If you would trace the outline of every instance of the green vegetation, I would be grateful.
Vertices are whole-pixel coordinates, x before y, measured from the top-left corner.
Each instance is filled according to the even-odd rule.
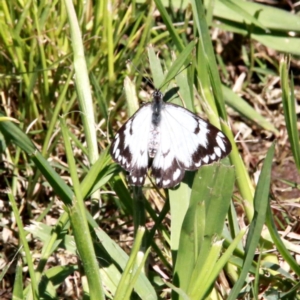
[[[299,93],[300,17],[292,7],[276,8],[248,1],[231,0],[199,1],[110,2],[106,1],[18,1],[4,0],[0,2],[1,92],[0,128],[1,154],[1,198],[0,202],[1,230],[1,299],[181,299],[300,299],[299,286],[300,269],[296,257],[300,254],[298,225],[300,152],[297,120]],[[165,93],[175,87],[179,90],[170,101],[183,105],[222,129],[231,141],[233,148],[229,158],[187,174],[180,186],[169,190],[158,190],[149,178],[143,188],[127,186],[125,173],[112,160],[109,154],[110,141],[119,127],[138,109],[140,103],[151,98],[151,82]],[[282,190],[290,187],[290,193]]]

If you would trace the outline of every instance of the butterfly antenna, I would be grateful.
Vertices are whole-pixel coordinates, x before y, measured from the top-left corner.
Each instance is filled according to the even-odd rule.
[[[177,76],[182,72],[192,65],[192,64],[190,61],[189,64],[182,69],[177,72],[174,76],[165,82],[164,83],[160,88],[160,89],[169,83]]]
[[[153,81],[152,81],[148,78],[144,76],[140,70],[134,65],[132,64],[130,59],[128,59],[127,61],[126,59],[126,64],[128,69],[130,70],[129,66],[133,67],[133,68],[137,73],[141,75],[144,80],[151,86],[154,87],[154,85]],[[146,70],[145,73],[147,73]]]

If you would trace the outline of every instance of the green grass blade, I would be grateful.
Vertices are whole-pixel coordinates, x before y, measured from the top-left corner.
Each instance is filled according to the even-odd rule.
[[[134,83],[132,82],[130,78],[126,76],[124,82],[124,87],[126,98],[128,114],[129,118],[130,117],[139,109],[139,103],[138,98],[136,92],[136,87]]]
[[[269,206],[267,213],[266,220],[266,224],[267,226],[273,241],[276,246],[276,247],[284,259],[298,276],[300,276],[300,269],[299,264],[295,260],[288,249],[287,249],[282,240],[277,230],[273,217],[272,212],[270,207]]]
[[[43,144],[43,148],[41,152],[45,158],[47,155],[49,155],[49,148],[51,145],[50,141],[56,128],[54,127],[57,125],[58,117],[61,112],[67,93],[72,76],[75,74],[71,71],[68,76],[64,85],[61,91],[60,92],[59,97],[55,106],[54,110],[53,110],[51,118],[48,124],[48,126],[45,138]]]
[[[131,250],[130,256],[127,263],[125,267],[120,281],[114,297],[115,300],[122,300],[129,299],[131,293],[135,283],[137,279],[137,275],[139,275],[144,265],[142,262],[141,264],[137,264],[138,260],[139,252],[142,244],[142,240],[145,232],[145,228],[139,227],[137,231],[135,238],[134,244]],[[144,263],[147,256],[144,255],[143,261]]]
[[[93,102],[89,78],[88,69],[86,63],[84,49],[79,25],[74,6],[72,0],[64,0],[69,21],[72,44],[73,56],[74,60],[73,60],[75,75],[75,82],[79,105],[82,112],[81,115],[87,146],[87,154],[89,162],[92,166],[96,162],[99,156],[97,140],[95,116],[93,108]],[[100,198],[100,191],[96,190],[91,198],[93,203],[96,207]],[[107,22],[109,29],[111,20],[108,16],[110,16],[110,10],[107,14],[109,21]],[[111,39],[111,33],[108,28],[108,38]],[[109,73],[113,72],[110,65],[109,67]],[[109,49],[111,52],[111,44],[109,43]],[[109,62],[113,61],[109,55]],[[112,7],[108,6],[104,8],[110,9]],[[91,210],[94,210],[93,206]]]
[[[80,254],[89,285],[90,299],[104,299],[104,293],[98,265],[98,261],[97,263],[93,245],[87,222],[84,203],[82,195],[82,191],[77,174],[77,170],[73,153],[65,121],[61,120],[61,126],[68,163],[73,185],[75,196],[73,200],[73,205],[69,209],[70,220],[74,231],[74,235],[79,254]]]
[[[10,140],[28,154],[32,160],[49,183],[53,188],[55,192],[62,200],[66,205],[72,203],[73,193],[69,187],[53,169],[49,164],[49,163],[37,150],[31,141],[26,134],[14,124],[10,122],[0,122],[0,130],[7,139]]]
[[[176,77],[176,83],[179,88],[179,96],[177,104],[175,101],[175,104],[183,105],[185,107],[189,110],[193,112],[195,111],[194,98],[194,91],[193,82],[191,78],[188,78],[194,75],[193,74],[192,65],[185,70],[181,71]]]
[[[188,286],[193,286],[195,283],[211,250],[213,240],[215,235],[220,235],[222,231],[225,218],[228,210],[233,188],[234,180],[234,171],[232,167],[226,166],[219,164],[215,164],[210,166],[204,166],[196,173],[190,199],[190,204],[182,225],[179,247],[174,272],[174,277],[179,281],[174,284],[179,285],[184,291],[188,291]]]
[[[41,277],[49,257],[56,250],[58,246],[63,246],[67,249],[68,244],[65,241],[66,234],[69,228],[69,221],[68,223],[69,218],[68,213],[64,212],[59,219],[55,227],[53,228],[49,228],[49,232],[44,228],[45,224],[35,223],[30,226],[26,228],[27,232],[31,232],[35,237],[37,237],[44,242],[44,245],[41,254],[40,260],[37,269],[36,267],[37,276]],[[41,237],[44,236],[44,239]],[[76,249],[75,247],[72,248]]]
[[[245,8],[246,7],[240,7],[244,4],[245,3],[240,1],[240,2],[229,0],[219,0],[223,5],[228,7],[231,11],[236,13],[236,14],[240,16],[249,23],[251,24],[255,24],[257,27],[267,31],[267,30],[261,22],[256,18],[249,13]]]
[[[238,11],[234,9],[230,6],[226,5],[224,1],[215,1],[216,3],[214,13],[215,16],[223,19],[227,19],[233,22],[242,24],[246,23],[249,25],[253,24],[253,19],[247,17],[250,16],[255,16],[256,19],[262,27],[270,30],[283,31],[290,31],[299,32],[299,17],[288,12],[277,8],[257,3],[246,1],[242,1],[243,5],[243,10],[247,12],[249,15],[242,14]],[[241,0],[231,0],[231,2],[237,6],[241,5]]]
[[[98,148],[96,136],[95,119],[94,117],[93,104],[87,67],[86,64],[84,51],[82,39],[80,30],[77,18],[73,4],[71,0],[64,0],[67,10],[69,20],[72,43],[74,59],[75,79],[79,103],[82,113],[81,115],[84,127],[85,133],[85,137],[88,147],[88,155],[90,163],[93,164],[98,158]],[[98,198],[98,193],[93,197]]]
[[[87,217],[90,225],[94,230],[97,236],[99,241],[101,241],[101,247],[103,247],[107,253],[109,253],[111,259],[122,269],[124,269],[126,265],[128,260],[128,256],[121,247],[110,238],[107,233],[103,231],[88,212]],[[146,276],[142,273],[140,273],[135,285],[134,288],[138,295],[143,299],[156,300],[157,298],[155,290]]]
[[[246,242],[245,251],[246,255],[241,273],[239,278],[232,289],[228,299],[231,300],[236,299],[244,283],[244,281],[251,266],[252,262],[259,240],[261,236],[261,232],[265,221],[267,210],[269,203],[269,193],[271,177],[271,169],[274,152],[275,145],[273,144],[268,151],[267,155],[264,162],[257,186],[255,193],[254,203],[255,213],[249,229],[249,231]]]
[[[172,219],[171,220],[171,249],[173,253],[173,261],[176,262],[176,255],[179,248],[179,244],[180,240],[182,224],[189,206],[189,201],[191,193],[191,187],[185,183],[181,183],[179,187],[175,190],[169,190],[170,211]],[[193,178],[192,174],[186,174],[184,179],[192,182]]]
[[[188,290],[188,294],[190,295],[190,299],[193,300],[203,299],[203,295],[205,295],[207,291],[213,284],[215,280],[211,281],[211,273],[212,273],[221,251],[222,247],[222,241],[218,241],[213,243],[202,266],[201,270],[196,269],[199,265],[197,261],[193,276],[191,278],[190,284]]]
[[[227,104],[231,107],[237,112],[258,125],[267,130],[271,131],[276,134],[279,134],[279,131],[275,128],[273,124],[266,119],[261,115],[251,106],[244,100],[232,91],[232,90],[225,86],[222,86],[222,88],[226,104]]]
[[[297,122],[297,116],[295,106],[296,99],[295,101],[294,91],[293,78],[292,76],[291,82],[289,87],[288,79],[288,75],[287,58],[281,60],[280,67],[280,73],[282,92],[282,97],[286,126],[293,154],[298,171],[300,171],[300,153],[299,134]]]
[[[221,89],[221,82],[219,76],[218,70],[210,36],[207,25],[204,12],[204,7],[200,1],[192,1],[192,5],[194,18],[198,34],[199,34],[198,59],[197,71],[201,82],[201,87],[202,93],[205,99],[209,103],[210,107],[213,111],[214,115],[217,115],[217,112],[225,121],[227,117]],[[218,124],[218,121],[212,123],[214,124]]]
[[[222,269],[228,263],[232,257],[232,253],[236,250],[238,246],[245,234],[246,230],[247,229],[242,229],[235,237],[231,242],[226,250],[221,256],[215,265],[210,276],[210,282],[214,282],[214,281],[220,273]]]
[[[93,164],[84,178],[81,183],[81,187],[82,193],[84,199],[86,198],[88,194],[92,194],[94,190],[98,189],[106,182],[105,177],[109,177],[110,178],[115,173],[116,169],[116,165],[112,165],[108,166],[111,162],[111,158],[109,154],[109,148],[108,148],[103,151],[102,152],[97,161]],[[104,180],[104,182],[101,181]]]
[[[78,266],[69,265],[65,265],[63,266],[59,266],[51,267],[45,271],[45,272],[40,285],[40,289],[44,291],[42,292],[46,295],[45,298],[50,297],[52,297],[52,299],[57,299],[57,290],[59,286],[63,283],[65,279],[76,271],[78,271]]]
[[[156,6],[160,13],[165,25],[166,25],[168,32],[172,40],[176,46],[178,51],[182,51],[184,47],[182,40],[177,32],[169,15],[161,0],[154,0]]]
[[[24,249],[25,255],[27,261],[28,269],[30,275],[31,285],[30,283],[31,289],[31,291],[33,299],[37,300],[41,297],[40,296],[38,292],[38,284],[34,270],[34,266],[33,261],[28,242],[26,238],[26,233],[24,229],[23,225],[14,196],[10,193],[8,193],[8,197],[15,217],[18,228],[20,240],[22,245]]]
[[[198,64],[197,72],[201,83],[201,92],[203,97],[209,105],[207,112],[210,120],[216,127],[220,123],[219,116],[220,116],[225,120],[227,119],[223,97],[222,88],[215,57],[210,36],[205,19],[204,10],[203,6],[200,1],[192,1],[193,12],[199,34],[198,60],[202,62],[202,65]],[[233,135],[228,125],[221,122],[221,126],[224,132],[231,142],[232,146],[232,151],[230,155],[231,162],[236,166],[236,173],[239,189],[246,203],[245,208],[248,219],[251,220],[253,215],[252,200],[253,202],[253,189],[252,184],[244,164],[239,154],[238,149],[235,144]]]
[[[15,277],[13,291],[13,295],[12,300],[22,299],[24,298],[23,291],[23,282],[22,269],[22,265],[21,260],[19,260],[16,266]]]
[[[173,62],[166,75],[164,79],[161,84],[161,86],[163,86],[171,80],[174,79],[179,72],[183,65],[189,62],[188,59],[192,52],[196,44],[196,43],[194,40],[187,45],[177,57],[175,61]]]
[[[155,52],[154,48],[151,46],[149,46],[147,50],[148,50],[148,57],[150,65],[151,72],[155,88],[156,87],[158,87],[162,85],[164,78],[164,73],[162,68],[161,63]]]

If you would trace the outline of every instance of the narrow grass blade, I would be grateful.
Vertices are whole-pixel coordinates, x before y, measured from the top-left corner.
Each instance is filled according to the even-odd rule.
[[[59,266],[51,267],[45,271],[44,275],[41,281],[40,288],[41,291],[43,291],[43,294],[48,296],[52,296],[52,300],[53,299],[57,298],[57,288],[63,283],[65,279],[76,271],[78,271],[78,266],[70,265],[65,265],[63,266]]]
[[[267,212],[266,223],[267,226],[273,241],[276,246],[277,249],[280,253],[284,259],[298,276],[300,276],[300,269],[299,265],[295,259],[293,257],[290,252],[286,247],[283,242],[276,228],[273,217],[272,212],[270,207],[269,207]]]
[[[179,97],[180,103],[176,103],[174,104],[179,104],[184,106],[185,107],[189,110],[193,112],[195,111],[194,98],[194,91],[193,80],[188,77],[192,77],[194,73],[192,69],[192,65],[185,70],[181,71],[180,72],[176,77],[176,84],[178,85],[179,89]]]
[[[55,192],[62,200],[66,205],[71,204],[73,195],[72,191],[56,172],[52,168],[49,164],[47,160],[40,154],[26,134],[14,124],[10,122],[0,122],[0,130],[6,138],[14,143],[27,153],[49,183],[53,188]]]
[[[15,278],[13,288],[13,300],[22,299],[24,299],[23,292],[23,284],[22,267],[22,263],[20,258],[16,266],[15,274]]]
[[[222,88],[226,104],[227,104],[231,107],[237,112],[242,115],[246,118],[253,122],[254,122],[259,126],[276,134],[279,134],[279,131],[275,128],[273,124],[266,119],[261,115],[251,106],[243,99],[233,92],[232,90],[225,86],[222,86]]]
[[[226,19],[236,23],[243,24],[247,23],[248,25],[255,24],[249,16],[254,16],[259,23],[259,25],[270,30],[275,30],[283,32],[286,31],[286,32],[290,31],[299,32],[299,17],[288,12],[277,8],[257,3],[247,1],[243,1],[243,10],[249,13],[248,15],[242,14],[238,11],[232,8],[232,6],[226,5],[224,1],[215,1],[216,5],[215,6],[214,15],[223,19]],[[241,0],[231,0],[231,2],[237,6],[241,5]],[[237,24],[236,27],[240,27]],[[204,1],[207,2],[208,0]]]
[[[238,235],[240,231],[240,227],[238,221],[237,213],[235,209],[235,206],[233,202],[231,202],[230,207],[228,213],[228,227],[224,225],[222,236],[227,240],[228,244],[229,245],[231,244],[232,238]],[[238,247],[238,249],[242,254],[244,250],[244,248],[242,243],[240,243]]]
[[[118,300],[129,299],[133,289],[135,283],[141,271],[144,266],[144,263],[149,253],[149,250],[145,256],[143,252],[143,259],[141,263],[138,263],[139,259],[138,257],[140,252],[139,252],[142,244],[142,240],[145,232],[145,228],[139,227],[136,234],[134,244],[131,250],[131,253],[123,273],[116,292],[114,298],[114,299]]]
[[[176,59],[172,64],[167,73],[161,84],[161,86],[163,86],[171,80],[174,79],[179,72],[183,65],[188,63],[189,62],[188,59],[192,52],[196,44],[196,41],[192,41],[187,45],[177,57]]]
[[[109,165],[111,162],[111,158],[108,152],[109,152],[109,147],[103,151],[98,159],[91,167],[81,183],[82,194],[84,199],[95,190],[100,188],[101,186],[101,181],[105,179],[106,176],[112,176],[115,172],[116,168],[117,169],[115,165]]]
[[[78,98],[82,112],[82,118],[84,126],[85,132],[85,137],[87,141],[90,162],[94,163],[98,157],[98,149],[96,137],[95,127],[95,123],[93,107],[88,71],[86,64],[83,45],[79,26],[77,18],[72,1],[68,0],[64,0],[67,10],[69,20],[73,51],[74,59],[74,63],[76,86],[77,90]]]
[[[197,60],[203,62],[200,66],[199,62],[196,68],[199,78],[202,96],[209,105],[207,112],[211,123],[217,126],[221,124],[222,129],[231,142],[232,146],[232,151],[229,158],[236,168],[237,180],[240,191],[246,203],[245,208],[246,214],[248,219],[251,220],[253,215],[252,203],[254,194],[252,184],[244,164],[240,156],[237,148],[235,144],[233,135],[229,127],[225,122],[220,124],[219,116],[226,121],[227,117],[223,97],[222,88],[215,57],[210,36],[205,19],[204,9],[201,1],[192,1],[193,14],[196,26],[199,33],[198,54]]]
[[[203,4],[199,1],[193,1],[192,2],[193,13],[196,27],[199,35],[198,60],[198,65],[197,68],[199,77],[205,98],[209,102],[210,106],[213,110],[215,115],[219,114],[222,118],[222,119],[226,120],[227,118],[221,87],[221,83],[219,75],[213,48],[205,17]],[[219,108],[216,112],[215,107]],[[202,65],[199,64],[200,60],[202,63]]]
[[[228,299],[231,300],[237,299],[237,297],[244,283],[246,277],[251,266],[257,245],[261,236],[261,232],[265,221],[267,210],[269,203],[269,192],[271,177],[271,169],[274,152],[275,145],[273,144],[268,151],[267,155],[264,162],[257,186],[255,193],[254,201],[254,205],[255,213],[249,229],[249,231],[246,242],[245,251],[246,255],[239,279],[238,280],[231,291]]]
[[[190,279],[190,284],[188,288],[188,294],[191,300],[195,300],[202,299],[203,294],[205,294],[207,290],[211,287],[214,281],[210,282],[211,275],[220,254],[222,247],[222,241],[217,241],[212,244],[209,252],[208,252],[205,260],[201,267],[200,271],[198,268],[199,264],[197,261],[192,277]],[[200,257],[199,258],[200,261]]]
[[[161,86],[164,79],[164,73],[159,59],[152,46],[149,46],[148,49],[148,57],[150,65],[151,72],[155,88]]]
[[[221,256],[215,265],[215,266],[212,271],[210,277],[210,281],[212,284],[217,277],[226,264],[229,262],[232,257],[232,253],[236,250],[238,246],[245,234],[246,230],[247,229],[242,229],[235,237],[230,244],[226,250]]]
[[[82,196],[82,192],[78,177],[77,176],[77,170],[73,153],[65,121],[61,120],[61,126],[66,152],[69,168],[71,175],[75,195],[72,207],[69,207],[69,213],[70,219],[74,232],[74,236],[78,250],[82,260],[89,286],[90,298],[93,299],[104,299],[104,293],[98,265],[96,258],[91,236],[87,222],[84,203]]]
[[[179,51],[183,51],[182,50],[184,47],[184,45],[177,31],[173,25],[173,23],[166,9],[161,0],[154,0],[155,3],[157,8],[159,11],[164,23],[166,26],[169,34],[172,40],[176,46]]]
[[[139,108],[139,104],[138,97],[137,97],[135,84],[132,82],[130,78],[126,76],[124,80],[124,88],[126,96],[127,107],[128,112],[128,116],[131,117]]]
[[[299,134],[297,120],[297,116],[295,106],[295,102],[296,102],[294,93],[293,76],[291,79],[290,86],[288,82],[289,81],[288,76],[287,58],[281,60],[280,67],[280,73],[282,92],[282,97],[284,112],[285,119],[287,131],[293,154],[298,171],[300,171],[300,153]]]
[[[59,97],[58,98],[55,106],[51,115],[51,119],[47,125],[47,130],[43,143],[43,147],[41,151],[44,157],[48,157],[49,153],[52,153],[49,151],[49,147],[51,147],[51,143],[52,137],[56,129],[55,126],[56,126],[58,121],[58,117],[61,113],[64,106],[67,95],[74,73],[70,71],[67,78],[65,83],[59,93]]]
[[[40,296],[38,292],[38,283],[36,279],[36,275],[34,271],[34,266],[30,249],[28,242],[26,238],[26,233],[24,229],[23,225],[18,209],[14,196],[9,191],[8,196],[11,205],[18,228],[19,235],[20,241],[24,249],[25,254],[27,262],[31,282],[30,287],[31,285],[31,291],[33,299],[37,300],[41,297]],[[8,182],[7,181],[7,186],[9,186]]]
[[[107,253],[109,253],[110,259],[118,266],[124,270],[128,260],[128,256],[121,247],[108,236],[108,234],[103,231],[89,213],[87,213],[88,222],[93,229],[97,236],[99,241],[101,241],[101,248],[99,253],[100,257],[103,257],[103,247]],[[138,295],[143,299],[156,300],[157,298],[154,288],[144,273],[140,273],[138,278],[135,284],[134,288]]]
[[[265,31],[269,31],[264,26],[258,19],[253,16],[246,10],[248,8],[243,7],[244,2],[239,2],[230,0],[219,0],[223,5],[228,7],[232,12],[234,12],[245,20],[251,24],[255,24],[258,28],[260,28]]]
[[[82,112],[81,116],[87,145],[88,160],[92,166],[97,160],[99,156],[97,140],[95,116],[89,78],[88,69],[86,63],[84,49],[79,25],[74,6],[72,0],[64,0],[69,21],[72,44],[73,56],[74,60],[73,60],[75,75],[76,90],[77,92],[79,105]],[[100,191],[97,189],[91,197],[93,205],[97,206],[100,198]],[[109,54],[109,76],[113,70],[112,70],[111,64],[112,60]],[[111,39],[108,44],[110,53],[112,53],[111,44]],[[110,39],[111,37],[111,32],[107,34]],[[110,22],[107,22],[108,26],[110,28]],[[108,4],[107,9],[111,7]],[[110,15],[110,10],[107,16]],[[109,79],[112,79],[111,75]]]
[[[191,193],[191,187],[187,184],[181,183],[179,187],[175,190],[169,190],[170,211],[171,215],[171,249],[173,253],[173,258],[174,264],[176,261],[177,252],[179,248],[182,226],[185,216],[189,206],[189,202]],[[192,182],[193,178],[190,174],[184,176],[186,181],[187,176],[192,178],[188,181]]]

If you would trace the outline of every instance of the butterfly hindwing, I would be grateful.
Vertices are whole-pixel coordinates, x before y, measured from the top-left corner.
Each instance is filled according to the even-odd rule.
[[[229,154],[231,150],[230,142],[224,134],[214,126],[182,107],[174,104],[165,104],[161,112],[160,135],[159,147],[156,155],[153,161],[152,168],[152,173],[155,178],[158,186],[166,188],[172,187],[178,184],[182,179],[186,170],[196,170],[202,165],[207,164],[219,160]]]
[[[127,171],[129,172],[129,183],[135,185],[143,185],[145,180],[148,166],[148,139],[151,123],[152,112],[151,103],[147,103],[138,110],[119,130],[114,139],[110,150],[112,158],[118,163]]]

